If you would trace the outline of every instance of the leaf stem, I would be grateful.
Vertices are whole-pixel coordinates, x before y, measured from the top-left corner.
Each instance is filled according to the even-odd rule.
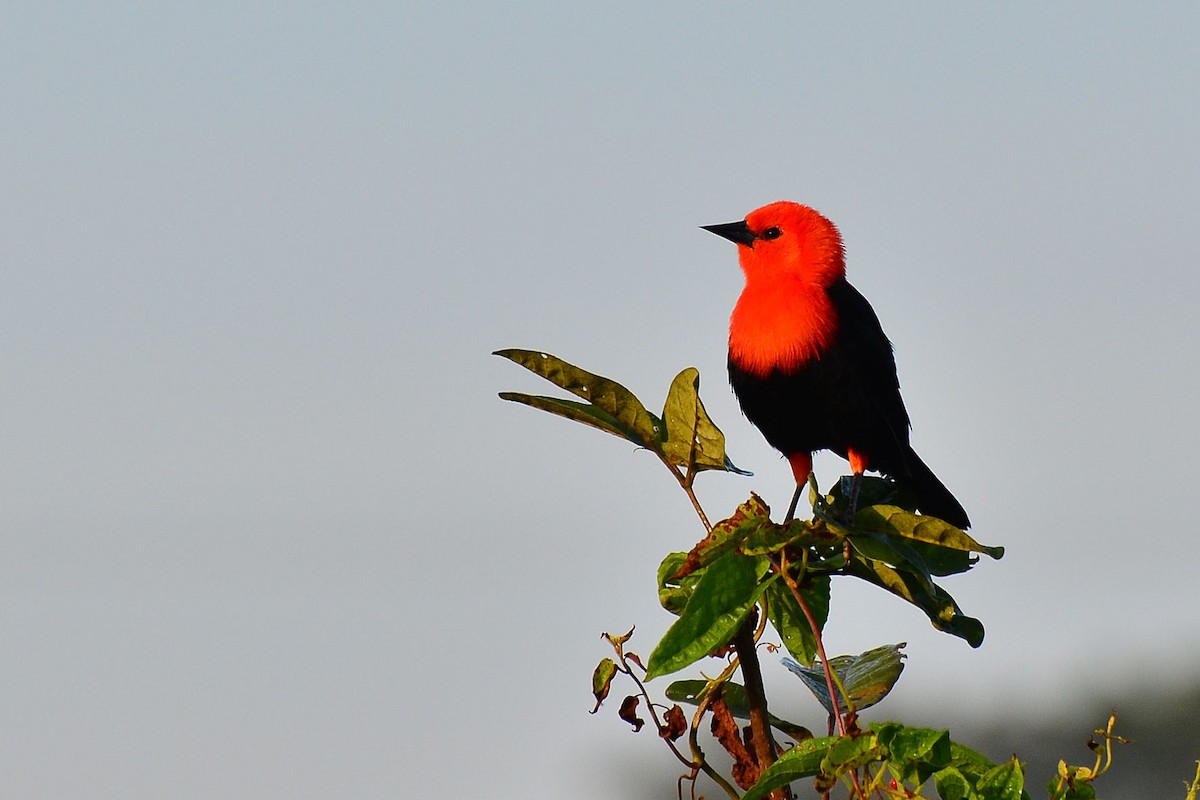
[[[691,770],[691,780],[694,788],[697,770],[708,776],[729,795],[732,800],[738,800],[739,796],[737,790],[709,764],[695,737],[701,721],[712,700],[712,694],[708,694],[701,704],[692,723],[688,743],[691,748],[691,759],[685,756],[671,739],[662,738],[675,757],[687,768]],[[636,674],[625,652],[624,644],[613,643],[613,648],[616,649],[620,672],[630,676],[637,688],[637,692],[646,702],[646,710],[655,728],[662,729],[662,724],[646,686]],[[714,682],[724,682],[731,678],[737,666],[737,661],[729,665]],[[641,661],[636,661],[638,667],[642,666]]]
[[[678,482],[687,495],[707,532],[711,532],[712,527],[694,491],[693,483],[696,472],[682,473],[669,463],[663,456],[663,462]]]
[[[779,572],[799,605],[807,620],[814,638],[822,664],[831,701],[833,713],[839,734],[844,735],[848,732],[838,700],[839,696],[834,684],[835,677],[824,646],[820,628],[796,581],[788,572],[785,558],[781,555],[780,564],[771,563]],[[841,695],[849,708],[849,699],[844,690]]]

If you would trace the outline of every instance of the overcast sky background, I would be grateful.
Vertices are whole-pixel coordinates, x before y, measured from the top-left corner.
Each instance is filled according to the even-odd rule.
[[[838,653],[907,640],[909,665],[894,698],[874,715],[985,716],[1022,708],[1052,710],[1132,684],[1164,689],[1195,680],[1200,638],[1194,506],[1200,364],[1195,322],[1200,194],[1200,7],[1193,3],[940,5],[729,4],[92,3],[16,5],[0,13],[0,214],[0,454],[0,795],[31,798],[515,796],[670,797],[677,767],[657,742],[630,734],[611,709],[590,718],[589,672],[606,651],[598,634],[634,626],[644,654],[672,619],[656,605],[654,571],[662,554],[689,547],[702,532],[685,498],[653,458],[611,437],[496,399],[496,391],[553,388],[489,352],[503,346],[541,348],[623,382],[656,409],[678,369],[698,366],[706,404],[750,478],[705,474],[697,485],[711,517],[723,517],[753,489],[782,511],[791,473],[740,414],[724,379],[726,320],[742,283],[733,246],[696,226],[733,220],[777,198],[814,204],[842,227],[852,280],[872,301],[895,345],[916,448],[970,511],[976,537],[1009,553],[944,584],[988,632],[980,651],[932,629],[923,615],[878,591],[838,584],[826,644]],[[775,711],[819,727],[819,710],[793,677],[766,660]],[[827,456],[816,464],[826,486],[846,467]]]

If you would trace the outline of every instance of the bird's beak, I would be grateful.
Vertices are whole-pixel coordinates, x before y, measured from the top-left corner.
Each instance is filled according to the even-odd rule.
[[[754,241],[758,238],[744,221],[706,226],[700,226],[704,229],[738,244],[753,247]]]

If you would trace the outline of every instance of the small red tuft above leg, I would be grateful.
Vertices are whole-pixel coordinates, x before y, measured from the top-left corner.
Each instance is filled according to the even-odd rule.
[[[848,449],[847,453],[852,472],[856,476],[861,476],[869,467],[869,460],[865,454],[851,447]]]
[[[812,471],[812,452],[798,452],[787,455],[787,459],[790,464],[797,484],[801,485],[806,483],[809,475]]]
[[[853,448],[847,448],[847,454],[853,475],[852,486],[849,507],[847,513],[847,520],[852,520],[857,509],[859,494],[861,487],[863,474],[868,467],[868,460],[865,454]],[[847,549],[850,544],[847,540]]]

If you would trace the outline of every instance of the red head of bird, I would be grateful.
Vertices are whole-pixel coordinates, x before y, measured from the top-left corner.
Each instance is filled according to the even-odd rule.
[[[749,373],[765,376],[775,369],[786,371],[819,357],[828,348],[837,330],[837,314],[825,290],[845,276],[844,250],[840,233],[831,221],[812,208],[793,202],[779,201],[753,211],[743,221],[705,228],[738,244],[739,262],[747,282],[730,319],[730,359]]]

